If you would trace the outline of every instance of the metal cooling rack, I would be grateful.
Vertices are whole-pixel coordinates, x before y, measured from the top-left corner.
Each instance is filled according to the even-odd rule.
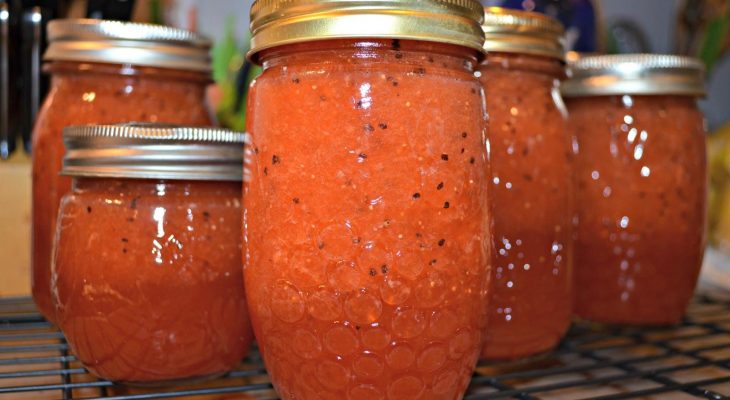
[[[693,399],[730,399],[730,301],[700,297],[692,305],[684,322],[674,328],[628,329],[598,329],[586,324],[577,324],[558,349],[552,353],[527,362],[497,365],[479,364],[465,399],[624,399],[631,398],[672,400]],[[202,399],[275,399],[276,395],[268,380],[259,355],[256,351],[234,371],[219,379],[199,384],[161,389],[128,388],[95,378],[86,371],[69,351],[62,334],[42,319],[28,298],[0,298],[0,399],[84,399],[100,397],[119,399],[143,399],[179,397]]]

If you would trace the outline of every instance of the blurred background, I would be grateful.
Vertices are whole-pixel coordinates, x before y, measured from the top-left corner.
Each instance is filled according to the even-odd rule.
[[[245,128],[244,111],[248,84],[261,70],[245,62],[244,55],[248,47],[248,12],[253,0],[0,0],[0,104],[0,169],[0,296],[29,294],[30,233],[30,134],[34,117],[47,89],[47,78],[40,71],[44,40],[44,30],[48,20],[55,18],[100,18],[164,24],[197,31],[213,39],[213,83],[207,93],[220,125],[240,130]],[[730,285],[730,263],[724,254],[730,254],[730,116],[730,0],[482,0],[484,6],[502,6],[543,12],[560,20],[567,26],[567,44],[572,51],[594,53],[631,53],[642,52],[683,54],[701,58],[707,69],[707,97],[699,103],[707,118],[711,182],[709,238],[713,248],[708,254],[704,275],[704,285]],[[7,79],[3,79],[3,66],[8,68]]]

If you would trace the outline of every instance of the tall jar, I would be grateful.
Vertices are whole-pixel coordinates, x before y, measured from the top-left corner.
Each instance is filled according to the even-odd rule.
[[[566,110],[560,98],[559,85],[564,76],[563,48],[560,41],[564,31],[558,21],[538,13],[487,7],[483,26],[487,37],[484,48],[489,52],[478,73],[485,88],[490,127],[491,161],[491,193],[495,212],[494,216],[493,295],[489,308],[490,315],[482,354],[484,358],[497,360],[514,359],[547,351],[557,345],[569,326],[571,315],[571,192],[570,142],[566,130]]]
[[[256,1],[252,8],[252,58],[263,65],[263,73],[252,85],[248,113],[248,131],[252,135],[251,182],[244,185],[244,275],[254,330],[273,384],[283,399],[409,399],[424,398],[457,399],[464,393],[477,360],[486,319],[486,305],[490,275],[490,219],[487,195],[486,115],[481,87],[473,75],[484,38],[479,24],[484,11],[476,0],[455,2],[445,0],[360,2],[356,8],[344,0],[325,2],[298,0],[284,2]]]
[[[144,125],[90,125],[65,128],[66,151],[62,173],[72,178],[73,190],[64,196],[60,206],[52,278],[53,296],[58,323],[74,354],[94,375],[117,382],[148,385],[222,374],[236,366],[245,355],[252,340],[242,280],[241,239],[241,187],[244,134],[219,129]]]
[[[51,73],[51,88],[39,113],[33,132],[32,279],[33,298],[41,313],[51,321],[55,319],[51,302],[49,284],[52,244],[59,201],[71,188],[71,178],[59,176],[63,154],[62,129],[67,125],[97,123],[114,123],[131,121],[175,123],[190,125],[210,125],[212,122],[205,104],[205,88],[210,81],[209,42],[191,32],[154,25],[93,20],[53,20],[48,25],[49,46],[44,58],[46,62],[45,71]]]
[[[575,313],[580,317],[604,323],[648,324],[667,324],[679,322],[692,296],[701,264],[705,240],[706,178],[705,122],[695,100],[704,94],[702,64],[696,59],[665,55],[586,56],[572,67],[573,77],[562,87],[570,113],[570,127],[577,140],[576,173],[577,228],[576,235],[576,283]]]

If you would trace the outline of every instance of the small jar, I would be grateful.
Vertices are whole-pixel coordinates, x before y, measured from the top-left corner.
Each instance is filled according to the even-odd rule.
[[[61,168],[63,154],[62,129],[70,125],[117,123],[130,121],[171,123],[206,126],[212,123],[205,102],[205,89],[210,80],[209,41],[191,32],[155,25],[94,20],[53,20],[48,25],[49,46],[44,56],[46,62],[45,71],[51,73],[51,87],[36,121],[33,134],[32,257],[32,284],[33,298],[41,313],[50,321],[54,320],[49,285],[52,245],[59,201],[71,189],[71,178],[58,175]]]
[[[138,125],[92,125],[66,128],[64,134],[67,151],[61,173],[73,178],[73,190],[63,198],[60,206],[52,278],[53,296],[58,323],[74,353],[87,369],[101,378],[132,384],[154,384],[222,374],[233,368],[246,354],[252,340],[242,280],[241,239],[241,187],[243,134],[210,128],[161,127]]]
[[[256,1],[252,8],[252,59],[263,64],[263,74],[254,82],[248,104],[248,131],[252,134],[251,182],[244,185],[244,216],[245,280],[255,333],[274,386],[283,399],[410,399],[423,398],[456,399],[464,394],[477,360],[486,319],[490,248],[487,156],[485,142],[486,115],[480,86],[473,73],[481,54],[483,8],[475,1],[428,0],[418,1],[364,1],[353,7],[350,0],[320,2],[296,1]]]
[[[564,53],[561,38],[564,33],[562,25],[556,20],[538,13],[492,7],[485,9],[486,59],[480,66],[478,74],[485,90],[490,124],[491,167],[492,171],[490,192],[493,200],[495,249],[493,274],[494,292],[489,306],[490,316],[481,357],[497,360],[514,359],[544,352],[555,347],[568,328],[572,312],[571,241],[571,186],[570,141],[566,131],[566,110],[560,98],[559,85],[565,74]]]
[[[703,65],[696,59],[665,55],[617,55],[585,57],[572,66],[572,77],[562,88],[570,114],[570,129],[577,139],[575,172],[576,184],[577,224],[575,250],[575,313],[580,317],[604,323],[647,324],[669,324],[679,322],[692,296],[701,264],[705,240],[706,180],[705,122],[695,102],[703,93]]]

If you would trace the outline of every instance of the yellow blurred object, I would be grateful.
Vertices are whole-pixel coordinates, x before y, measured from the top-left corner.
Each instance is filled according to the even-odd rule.
[[[708,168],[710,183],[708,202],[708,230],[710,243],[716,246],[725,252],[730,254],[730,141],[730,123],[728,122],[708,137]]]
[[[0,297],[26,295],[30,295],[30,238],[31,206],[31,164],[30,157],[21,151],[16,151],[9,161],[0,162],[0,183],[3,187],[0,191],[0,256],[2,260],[0,267]]]

